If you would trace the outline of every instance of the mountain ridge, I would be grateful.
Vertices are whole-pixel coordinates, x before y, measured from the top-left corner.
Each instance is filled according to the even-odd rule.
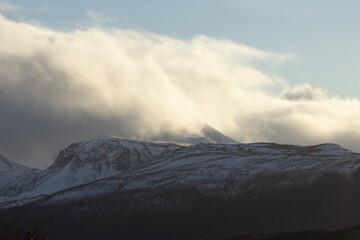
[[[31,223],[45,220],[53,239],[79,239],[90,230],[95,232],[87,239],[98,239],[96,234],[109,234],[106,239],[118,239],[113,236],[121,236],[126,239],[222,239],[245,234],[274,231],[322,228],[340,228],[356,224],[360,216],[360,209],[353,208],[360,199],[360,154],[352,152],[335,144],[322,144],[311,146],[303,146],[268,143],[233,144],[203,143],[180,145],[172,143],[163,143],[133,140],[112,136],[100,136],[93,139],[71,144],[60,152],[54,163],[47,169],[40,171],[29,171],[21,175],[15,175],[0,185],[0,215],[10,219],[20,215],[22,220]],[[69,228],[78,233],[78,238],[64,234]],[[148,229],[140,232],[131,229]],[[217,227],[209,231],[209,226]],[[58,226],[67,226],[64,230]],[[190,235],[191,231],[199,235]],[[9,167],[6,161],[4,166]]]
[[[227,181],[233,182],[234,188],[230,191],[229,189],[219,191],[230,195],[240,193],[243,187],[261,174],[270,178],[278,175],[287,176],[286,180],[273,183],[286,186],[297,183],[309,183],[314,179],[325,173],[338,173],[348,176],[360,168],[360,154],[354,153],[335,144],[323,144],[312,146],[306,146],[286,145],[270,143],[230,144],[199,143],[195,145],[182,146],[171,143],[156,143],[132,140],[111,136],[100,136],[94,139],[71,144],[66,149],[62,150],[53,164],[43,171],[32,174],[25,174],[0,187],[0,197],[6,198],[8,202],[0,200],[0,206],[13,206],[17,199],[22,199],[18,202],[31,202],[33,198],[38,201],[39,196],[43,196],[93,183],[100,180],[115,178],[121,179],[113,182],[113,187],[124,184],[124,178],[134,179],[124,185],[123,189],[138,189],[157,186],[162,187],[169,187],[173,185],[196,186],[196,188],[209,190],[224,189]],[[93,191],[79,195],[93,195]],[[76,194],[69,194],[74,196],[76,199]]]

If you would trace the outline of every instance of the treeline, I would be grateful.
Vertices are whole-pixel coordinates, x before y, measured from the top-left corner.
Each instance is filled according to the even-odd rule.
[[[14,220],[12,221],[0,220],[0,239],[3,240],[48,240],[48,238],[46,232],[41,226],[20,224],[19,222]]]

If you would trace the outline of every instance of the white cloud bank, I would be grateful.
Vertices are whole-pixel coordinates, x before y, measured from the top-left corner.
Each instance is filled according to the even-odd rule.
[[[306,84],[290,89],[284,89],[282,94],[275,96],[266,90],[270,87],[281,87],[277,77],[260,69],[262,65],[280,66],[292,56],[269,53],[223,39],[215,39],[204,36],[197,36],[190,40],[181,40],[145,32],[126,30],[103,31],[98,29],[78,30],[68,33],[60,32],[9,20],[0,16],[0,151],[30,165],[43,166],[45,158],[70,142],[100,134],[112,134],[138,138],[151,136],[166,130],[175,132],[179,130],[197,131],[199,121],[208,124],[241,142],[264,141],[306,145],[327,142],[335,142],[356,151],[360,151],[360,101],[353,99],[341,99],[328,97],[324,91]]]

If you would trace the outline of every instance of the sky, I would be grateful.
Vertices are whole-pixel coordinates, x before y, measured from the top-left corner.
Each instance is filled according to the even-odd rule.
[[[51,164],[60,149],[72,142],[105,134],[111,134],[134,138],[150,137],[165,131],[177,132],[184,129],[189,132],[196,132],[200,121],[208,124],[241,142],[265,141],[306,145],[328,142],[335,142],[354,151],[360,151],[360,110],[359,95],[360,60],[359,1],[309,0],[299,1],[277,0],[262,1],[258,0],[128,1],[0,1],[0,102],[1,122],[0,151],[11,159],[25,165],[43,168]]]

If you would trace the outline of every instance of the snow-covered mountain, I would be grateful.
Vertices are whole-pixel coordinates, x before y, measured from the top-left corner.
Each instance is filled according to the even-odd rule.
[[[91,140],[75,143],[60,152],[54,163],[44,171],[30,169],[13,163],[1,155],[0,160],[0,214],[11,218],[21,216],[22,220],[32,223],[36,220],[40,223],[46,218],[54,239],[79,239],[91,229],[95,232],[86,239],[99,239],[95,234],[110,234],[106,239],[116,239],[120,236],[125,239],[201,239],[206,235],[208,239],[219,239],[259,231],[272,231],[330,227],[342,227],[357,223],[360,218],[360,209],[354,207],[360,200],[360,154],[349,151],[335,144],[324,144],[313,146],[299,146],[264,143],[241,144],[233,142],[209,127],[206,136],[214,142],[225,142],[229,144],[202,142],[195,144],[178,144],[162,142],[137,141],[111,136],[101,136]],[[86,226],[94,224],[94,228],[74,229],[70,232],[79,232],[78,237],[61,234],[68,232],[68,228],[80,223]],[[184,234],[189,232],[199,232],[198,236]],[[147,232],[134,230],[134,229],[152,229]],[[59,224],[65,226],[67,231],[59,229]],[[183,234],[174,237],[174,231]],[[210,225],[216,226],[209,232]]]
[[[80,142],[72,144],[64,150],[60,152],[54,163],[47,169],[37,174],[30,175],[26,175],[26,179],[20,177],[8,183],[0,189],[0,196],[13,197],[17,198],[17,196],[35,197],[41,195],[54,193],[66,189],[116,175],[121,173],[133,166],[141,164],[154,157],[161,154],[165,151],[178,148],[178,146],[171,144],[160,144],[146,143],[109,136],[101,136],[90,141]]]
[[[5,184],[13,179],[16,179],[22,176],[27,176],[33,174],[39,173],[41,171],[40,170],[29,168],[15,163],[6,158],[4,155],[0,154],[0,186],[4,185]]]
[[[234,145],[212,144],[202,144],[184,147],[173,147],[141,164],[133,166],[112,178],[105,178],[92,184],[84,185],[56,194],[45,201],[49,203],[55,203],[61,201],[70,201],[80,197],[89,197],[103,193],[107,194],[112,191],[146,191],[157,188],[162,190],[180,188],[194,188],[206,194],[220,194],[226,197],[238,195],[250,189],[261,190],[267,187],[280,186],[284,187],[299,184],[310,184],[317,178],[329,173],[335,173],[350,177],[352,173],[360,168],[360,156],[333,144],[327,144],[309,147],[302,147],[261,143],[263,144],[242,144]]]
[[[238,142],[206,124],[203,124],[201,129],[199,133],[195,134],[187,134],[186,132],[179,134],[175,134],[165,132],[157,136],[148,139],[148,141],[153,142],[159,142],[172,143],[180,145],[192,145],[202,143],[209,143],[230,144],[234,144],[238,143]]]
[[[342,148],[334,144],[328,144],[306,147],[265,143],[243,144],[216,144],[202,143],[194,145],[183,146],[170,143],[154,143],[130,140],[112,136],[102,136],[92,140],[72,144],[60,153],[53,165],[41,172],[33,172],[28,175],[29,169],[13,164],[8,160],[3,160],[2,171],[2,179],[12,179],[0,187],[0,206],[9,207],[23,204],[44,198],[48,202],[69,201],[91,196],[106,194],[113,191],[130,190],[173,189],[179,187],[192,187],[204,192],[221,194],[225,196],[237,195],[251,188],[259,189],[274,185],[286,187],[295,184],[309,184],[315,179],[327,173],[336,173],[349,176],[360,168],[360,155]],[[11,172],[6,169],[20,169]],[[208,129],[211,135],[212,129]],[[263,181],[258,181],[262,177]]]

